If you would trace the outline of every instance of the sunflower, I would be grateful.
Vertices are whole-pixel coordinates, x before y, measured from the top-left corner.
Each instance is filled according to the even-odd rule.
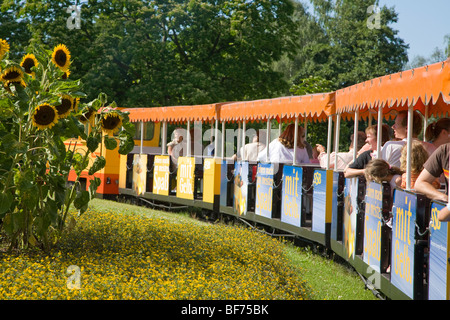
[[[11,66],[4,70],[2,74],[0,76],[0,81],[9,82],[7,81],[15,82],[19,81],[22,79],[23,75],[23,71],[19,68],[15,66]]]
[[[62,76],[62,79],[65,80],[69,78],[70,73],[71,73],[69,69],[67,70],[66,70]]]
[[[95,115],[96,113],[94,109],[89,108],[85,108],[83,111],[83,112],[79,118],[79,121],[84,124],[88,123],[89,122],[92,124],[90,125],[94,125],[94,121]]]
[[[52,55],[52,61],[58,68],[64,72],[66,72],[68,69],[70,65],[70,52],[66,46],[62,44],[60,44],[54,48]]]
[[[62,97],[61,104],[56,106],[55,107],[58,113],[58,117],[61,118],[66,118],[70,112],[74,109],[75,103],[75,99],[68,95],[63,95]]]
[[[10,47],[8,43],[4,40],[0,38],[0,60],[2,60],[6,53],[9,51]]]
[[[9,81],[5,81],[3,84],[4,88],[11,94],[14,95],[10,87],[11,84],[15,85],[19,85],[24,88],[26,87],[26,84],[24,80],[22,79],[18,79],[20,80]]]
[[[115,111],[111,111],[111,112],[104,114],[101,120],[102,130],[107,134],[111,136],[116,132],[117,132],[122,125],[122,117]]]
[[[32,124],[39,129],[43,130],[44,129],[53,127],[57,122],[58,120],[58,113],[55,107],[52,106],[46,103],[43,103],[36,107],[34,113],[32,117]]]
[[[24,69],[25,73],[29,74],[30,75],[34,78],[36,73],[31,70],[32,67],[37,67],[39,63],[34,55],[35,54],[26,54],[23,58],[21,64],[20,64],[23,69]]]

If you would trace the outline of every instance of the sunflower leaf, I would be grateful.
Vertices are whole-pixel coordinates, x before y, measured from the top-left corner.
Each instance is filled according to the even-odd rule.
[[[104,142],[106,149],[110,150],[114,150],[117,146],[118,145],[116,139],[113,137],[111,137],[107,135],[104,138]]]

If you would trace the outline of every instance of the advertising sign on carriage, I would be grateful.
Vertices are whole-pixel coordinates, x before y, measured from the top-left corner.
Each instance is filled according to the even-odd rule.
[[[147,155],[145,154],[136,154],[134,155],[133,164],[133,172],[132,187],[137,196],[141,195],[145,192],[146,188],[147,163]]]
[[[160,156],[156,155],[154,159],[153,180],[153,193],[161,195],[169,196],[169,185],[170,177],[169,179],[170,167],[170,156]]]
[[[431,214],[429,227],[430,231],[429,274],[429,300],[445,300],[449,299],[449,272],[448,268],[449,248],[449,243],[448,222],[442,222],[438,220],[438,212],[445,206],[438,203],[432,202],[431,207]]]
[[[414,285],[413,281],[414,267],[415,224],[416,218],[417,199],[416,195],[400,190],[396,190],[394,197],[394,203],[392,209],[393,218],[392,231],[392,245],[391,252],[392,256],[391,261],[391,283],[411,298],[414,298]]]
[[[290,224],[300,227],[301,225],[302,192],[303,171],[301,167],[289,166],[284,166],[283,169],[282,202],[281,209],[281,221]]]
[[[381,254],[381,235],[383,222],[382,217],[382,209],[383,201],[382,196],[383,192],[381,183],[369,182],[366,189],[365,204],[364,238],[364,245],[363,258],[364,262],[377,272],[380,272]]]
[[[255,210],[255,214],[270,218],[272,217],[273,186],[274,176],[274,165],[271,163],[259,163],[257,169],[257,178],[256,195]]]
[[[194,196],[194,185],[195,179],[194,175],[195,167],[195,157],[178,157],[177,181],[177,191],[176,195],[180,198],[189,199],[193,200]]]
[[[244,215],[247,213],[248,185],[249,163],[245,161],[236,161],[235,165],[234,182],[234,193],[233,204],[234,212],[240,215]]]
[[[204,158],[203,177],[203,201],[209,203],[214,203],[214,197],[219,194],[220,188],[221,160],[214,158]]]
[[[313,194],[313,200],[312,223],[312,231],[320,233],[325,234],[325,230],[327,207],[327,171],[322,169],[317,169],[314,171],[313,182],[314,187]]]
[[[358,178],[347,178],[345,183],[344,200],[343,228],[344,248],[346,254],[346,258],[355,258],[356,240],[356,231],[358,208],[358,185],[359,183]]]

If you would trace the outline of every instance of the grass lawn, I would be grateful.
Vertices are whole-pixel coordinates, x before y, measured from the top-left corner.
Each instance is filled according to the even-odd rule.
[[[59,246],[48,255],[38,252],[30,252],[17,255],[0,253],[0,299],[116,299],[121,300],[140,299],[189,299],[193,300],[256,299],[284,300],[339,299],[375,299],[371,292],[364,289],[364,285],[357,275],[341,265],[302,248],[298,248],[244,227],[205,223],[191,218],[188,214],[169,213],[115,202],[95,199],[86,213],[77,219],[76,227],[63,238]],[[75,270],[73,274],[67,270]]]

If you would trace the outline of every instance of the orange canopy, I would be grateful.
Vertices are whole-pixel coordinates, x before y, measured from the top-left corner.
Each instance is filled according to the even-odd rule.
[[[353,112],[358,108],[362,113],[367,114],[368,109],[374,109],[383,108],[383,113],[391,113],[392,109],[401,110],[406,109],[410,106],[424,114],[426,104],[429,108],[428,115],[441,115],[449,112],[450,102],[450,58],[446,61],[437,63],[427,66],[401,72],[377,78],[367,81],[336,91],[336,113]]]
[[[293,96],[269,99],[228,103],[222,106],[221,109],[220,119],[223,121],[249,121],[275,119],[289,119],[297,117],[306,118],[314,120],[320,120],[324,119],[335,112],[335,105],[334,92],[300,96]]]
[[[142,108],[129,108],[122,110],[130,113],[129,116],[131,122],[147,121],[160,122],[164,121],[171,122],[185,122],[189,120],[192,121],[214,121],[218,115],[221,103],[215,104],[198,105],[188,106],[176,106],[164,107]]]

